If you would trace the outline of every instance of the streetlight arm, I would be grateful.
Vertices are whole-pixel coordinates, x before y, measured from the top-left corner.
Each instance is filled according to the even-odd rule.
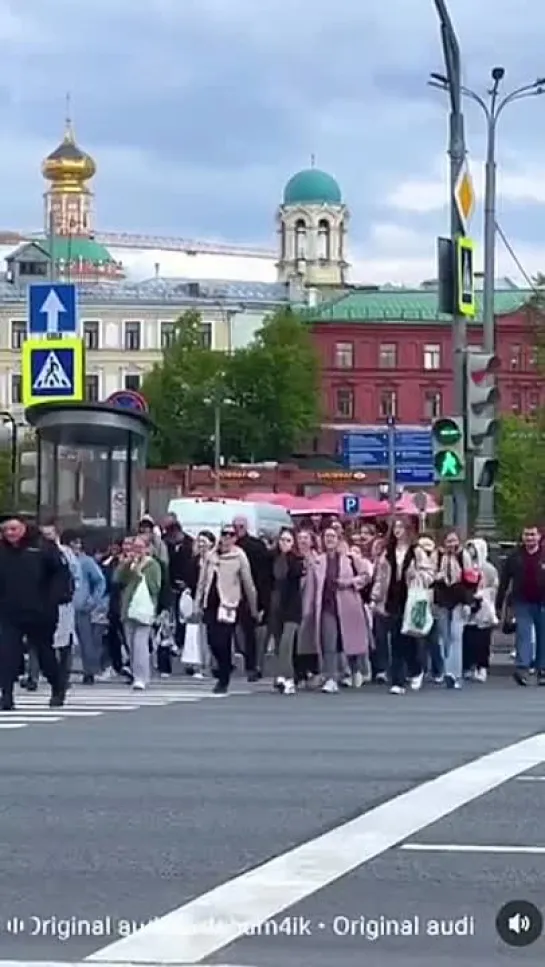
[[[545,92],[544,88],[538,85],[534,82],[533,84],[528,84],[514,90],[505,96],[499,103],[495,112],[495,121],[507,106],[514,101],[524,99],[528,97],[541,95]]]

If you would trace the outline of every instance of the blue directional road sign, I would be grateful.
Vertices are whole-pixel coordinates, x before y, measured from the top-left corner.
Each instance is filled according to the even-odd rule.
[[[81,402],[84,397],[84,347],[82,339],[75,337],[61,337],[45,340],[41,338],[24,340],[22,355],[22,377],[23,405],[27,407],[46,402]]]
[[[356,495],[351,495],[347,494],[343,496],[343,512],[345,516],[356,515],[359,513],[360,507],[360,498]]]
[[[431,427],[408,427],[398,426],[395,430],[394,442],[396,470],[396,482],[400,485],[413,485],[420,486],[434,484],[433,453]],[[388,470],[388,432],[378,427],[367,427],[362,430],[345,434],[343,440],[343,460],[349,470]]]
[[[55,284],[37,284],[28,286],[28,335],[76,335],[78,330],[78,323],[76,286],[72,284]]]

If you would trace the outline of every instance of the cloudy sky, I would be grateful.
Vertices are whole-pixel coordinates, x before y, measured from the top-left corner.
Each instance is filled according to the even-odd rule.
[[[62,135],[65,92],[70,89],[78,141],[97,159],[97,222],[102,229],[274,245],[274,212],[287,178],[314,154],[318,165],[337,176],[351,213],[350,245],[355,278],[372,282],[414,282],[434,274],[435,237],[448,228],[445,160],[447,104],[444,95],[425,86],[429,72],[444,67],[433,0],[346,0],[336,5],[329,0],[163,0],[0,0],[0,115],[2,130],[0,224],[6,228],[37,229],[42,218],[40,161]],[[545,162],[544,158],[545,96],[509,106],[499,126],[499,221],[526,272],[545,271]],[[545,9],[535,0],[449,0],[463,53],[465,83],[485,93],[492,65],[506,67],[506,91],[545,74]],[[472,170],[480,192],[485,123],[477,106],[467,104],[467,130]],[[500,242],[498,273],[520,279],[516,264]],[[480,237],[481,206],[474,217],[474,235]]]

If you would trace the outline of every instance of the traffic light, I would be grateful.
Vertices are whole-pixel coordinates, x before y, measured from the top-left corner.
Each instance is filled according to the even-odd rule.
[[[482,457],[475,457],[473,463],[473,477],[474,483],[473,485],[475,490],[493,490],[496,483],[499,471],[499,462],[497,459]]]
[[[462,418],[454,418],[444,417],[438,419],[433,423],[432,430],[433,458],[436,481],[463,481],[466,475],[464,429]]]
[[[498,425],[496,414],[496,406],[499,400],[499,392],[496,384],[495,375],[500,365],[500,359],[493,354],[481,352],[468,352],[467,357],[467,411],[468,445],[470,449],[480,449],[485,440],[496,435]]]

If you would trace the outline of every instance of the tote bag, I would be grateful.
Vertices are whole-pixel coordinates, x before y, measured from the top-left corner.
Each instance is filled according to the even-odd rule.
[[[201,651],[200,640],[201,629],[197,622],[192,624],[187,624],[185,632],[185,638],[181,661],[183,665],[190,666],[200,666],[203,662]]]
[[[424,637],[429,634],[433,626],[433,617],[431,607],[431,597],[429,591],[419,584],[411,586],[408,590],[407,600],[403,617],[402,634],[412,637]]]
[[[138,624],[146,626],[151,626],[155,619],[155,607],[148,589],[147,583],[144,577],[141,577],[139,582],[134,591],[128,608],[127,615],[128,620],[133,621]]]

